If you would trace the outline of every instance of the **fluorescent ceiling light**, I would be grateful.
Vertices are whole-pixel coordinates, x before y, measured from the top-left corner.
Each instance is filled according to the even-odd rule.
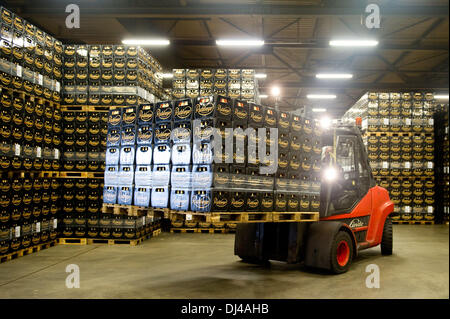
[[[350,79],[354,76],[352,74],[344,73],[318,73],[320,74],[316,74],[316,78],[321,79]]]
[[[447,100],[449,99],[449,95],[435,95],[434,98],[437,99],[447,99]]]
[[[260,98],[268,98],[268,95],[264,94],[259,95]]]
[[[166,39],[125,39],[121,41],[123,42],[122,43],[126,45],[137,45],[148,46],[146,45],[153,46],[160,46],[169,45],[170,43],[170,41]]]
[[[173,78],[173,74],[171,73],[162,73],[162,77],[165,78]]]
[[[338,96],[334,95],[320,94],[308,94],[307,97],[309,99],[334,99]]]
[[[267,77],[267,75],[262,73],[257,73],[256,75],[255,73],[255,78],[259,78],[263,79]]]
[[[321,113],[328,111],[326,110],[328,109],[320,108],[314,108],[313,107],[312,112]]]
[[[367,40],[331,40],[329,43],[330,46],[345,47],[373,47],[378,45],[378,41],[376,40],[371,40],[365,39]]]
[[[260,46],[264,45],[264,41],[262,40],[235,40],[229,39],[231,40],[227,40],[223,39],[225,40],[216,40],[216,45],[221,46]]]

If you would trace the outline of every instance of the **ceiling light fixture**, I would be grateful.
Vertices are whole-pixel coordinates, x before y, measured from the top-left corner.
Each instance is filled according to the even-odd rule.
[[[336,95],[328,94],[308,94],[307,97],[309,99],[335,99],[337,97]]]
[[[173,78],[173,74],[171,73],[162,73],[162,77],[165,78]]]
[[[334,73],[336,74],[330,73],[318,73],[320,74],[316,74],[316,78],[321,79],[350,79],[354,76],[352,74],[346,73]]]
[[[327,111],[327,109],[323,108],[314,108],[313,107],[312,112],[321,113],[323,113]]]
[[[126,45],[132,45],[151,46],[162,46],[169,45],[170,43],[170,41],[166,39],[125,39],[121,41],[123,42],[122,43]]]
[[[343,40],[330,40],[329,43],[330,46],[341,47],[372,47],[377,46],[379,42],[376,40],[371,40],[367,39],[363,40],[347,40],[341,39]]]
[[[435,95],[434,98],[437,99],[444,99],[448,100],[449,99],[449,95],[448,94],[446,95]]]
[[[264,94],[259,95],[260,98],[268,98],[268,95]]]
[[[265,42],[262,40],[250,40],[252,39],[246,40],[234,40],[230,39],[224,40],[216,40],[216,45],[221,46],[237,46],[241,47],[250,46],[263,46]]]
[[[256,75],[255,73],[255,78],[264,79],[267,77],[267,74],[261,73],[257,73]]]

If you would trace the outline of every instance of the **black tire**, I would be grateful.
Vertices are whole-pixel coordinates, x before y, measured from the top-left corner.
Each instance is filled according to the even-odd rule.
[[[344,231],[339,231],[336,235],[331,246],[330,259],[330,269],[333,273],[338,274],[343,273],[348,271],[352,262],[353,254],[353,244],[350,235]]]
[[[390,217],[387,217],[384,226],[382,235],[381,246],[381,254],[384,255],[392,255],[393,249],[393,236],[392,221]]]

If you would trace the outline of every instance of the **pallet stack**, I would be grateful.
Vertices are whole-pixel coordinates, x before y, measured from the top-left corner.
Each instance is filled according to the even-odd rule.
[[[25,20],[0,6],[0,124],[0,253],[2,261],[31,253],[53,244],[57,234],[58,221],[57,216],[60,210],[60,186],[59,182],[61,135],[60,86],[62,57],[62,46],[60,42]]]
[[[172,93],[175,99],[191,98],[193,99],[202,96],[207,96],[215,94],[241,100],[255,102],[259,102],[258,89],[258,83],[255,77],[255,70],[247,69],[173,69],[172,88]]]
[[[450,172],[449,139],[449,103],[445,104],[436,104],[436,112],[434,117],[435,123],[435,127],[436,145],[440,146],[435,149],[436,171],[435,169],[436,177],[436,216],[438,222],[449,222],[450,206]]]
[[[353,123],[357,117],[362,118],[362,124],[363,138],[366,145],[372,172],[378,184],[388,189],[391,199],[395,205],[393,219],[398,222],[405,223],[430,223],[434,221],[436,207],[435,194],[435,179],[434,172],[435,166],[434,151],[435,145],[433,116],[435,101],[432,93],[426,92],[401,92],[379,93],[370,92],[365,95],[344,115],[343,120]]]
[[[218,96],[214,104],[210,104],[213,100],[203,105],[199,103],[206,98],[198,98],[194,117],[201,121],[200,129],[193,130],[193,140],[199,139],[200,147],[194,146],[192,151],[191,196],[190,205],[175,205],[171,196],[172,225],[177,228],[181,227],[192,228],[196,226],[203,228],[215,227],[220,229],[225,226],[234,228],[237,222],[257,222],[297,220],[314,220],[319,209],[320,182],[319,178],[321,146],[320,141],[320,130],[316,128],[313,121],[288,112],[280,112],[275,109],[239,100],[232,100]],[[210,134],[211,128],[219,128],[222,139],[223,150],[219,163],[214,159],[215,155],[210,149],[212,142]],[[269,173],[263,173],[260,168],[269,166],[273,158],[267,157],[271,145],[278,146],[275,170]],[[232,153],[226,153],[227,127],[235,128],[231,140],[233,147]],[[258,128],[268,129],[277,128],[277,144],[271,131],[265,130],[266,141],[259,141]],[[255,148],[255,153],[249,152],[250,144],[257,145],[265,142],[266,157],[261,155],[259,147]],[[247,128],[255,128],[255,135],[251,134],[246,137],[243,133]],[[172,169],[172,195],[177,192],[173,185],[176,170]],[[180,178],[182,182],[190,179]],[[210,110],[203,114],[202,110]]]
[[[60,174],[62,186],[62,196],[64,200],[63,211],[61,218],[61,235],[65,238],[86,238],[89,231],[89,226],[98,226],[102,204],[102,199],[104,160],[106,145],[107,112],[96,107],[84,106],[63,106],[63,128],[62,170]]]
[[[0,76],[2,85],[39,97],[59,103],[60,101],[60,94],[62,74],[62,54],[63,48],[62,43],[24,19],[3,7],[0,7],[1,12],[0,23]]]
[[[103,205],[101,217],[98,228],[99,236],[89,236],[98,239],[109,240],[113,239],[117,243],[124,241],[129,241],[130,244],[138,243],[147,238],[158,235],[161,227],[160,218],[154,218],[153,212],[146,207],[137,207],[122,205]],[[93,241],[93,243],[102,243],[98,241]]]
[[[63,94],[64,105],[118,106],[137,105],[160,98],[164,93],[162,86],[161,67],[158,61],[149,54],[142,48],[137,46],[115,45],[64,45],[63,62]]]
[[[103,195],[103,208],[100,223],[103,227],[99,237],[107,238],[107,229],[109,225],[110,238],[119,238],[120,232],[124,238],[139,238],[149,234],[150,229],[159,225],[159,219],[155,218],[153,213],[149,206],[152,186],[152,172],[151,168],[153,132],[153,107],[148,107],[148,103],[139,107],[133,106],[121,108],[114,108],[110,110],[108,120],[107,148],[106,153],[105,180]],[[136,207],[129,206],[133,203]]]
[[[302,211],[316,216],[319,209],[319,198],[320,182],[317,174],[320,169],[320,132],[311,120],[267,107],[219,95],[142,105],[137,109],[130,107],[110,110],[107,147],[104,200],[105,205],[131,205],[173,210],[172,218],[175,224],[179,224],[180,217],[191,215],[211,217],[210,213],[222,212],[222,219],[213,218],[215,223],[223,227],[226,218],[230,225],[249,217],[248,212],[252,212],[252,218],[267,220],[296,219]],[[185,226],[211,227],[212,220],[196,220],[182,220]],[[244,132],[247,128],[262,129],[265,139],[260,140],[256,130],[246,137]],[[260,171],[261,166],[267,168],[273,163],[273,172]],[[277,137],[265,128],[272,128],[280,131]],[[220,149],[215,144],[218,140],[222,143]],[[231,149],[224,144],[231,141]],[[254,144],[255,152],[248,152]],[[258,143],[263,143],[257,152]],[[266,153],[259,155],[260,149]],[[217,128],[217,134],[212,133]]]
[[[106,154],[106,145],[111,146],[111,140],[115,138],[120,142],[120,131],[108,128],[109,110],[116,109],[121,113],[121,109],[133,109],[136,116],[136,106],[157,99],[161,92],[160,64],[141,47],[116,45],[64,45],[64,63],[63,82],[64,98],[64,145],[63,164],[64,188],[63,192],[65,200],[62,235],[66,244],[72,241],[80,243],[80,239],[87,238],[102,240],[130,240],[145,235],[140,231],[152,223],[150,219],[144,223],[130,212],[130,214],[115,214],[107,209],[102,211],[104,182],[105,160],[109,161],[111,153]]]

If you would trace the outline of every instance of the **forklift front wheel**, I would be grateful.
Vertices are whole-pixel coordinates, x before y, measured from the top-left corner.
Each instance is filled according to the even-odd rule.
[[[352,241],[350,236],[347,232],[343,231],[339,231],[336,235],[333,241],[331,249],[331,270],[337,274],[346,272],[349,268],[351,264],[352,260],[353,252],[353,246]]]
[[[381,247],[381,251],[382,255],[392,255],[393,249],[393,236],[392,221],[388,216],[385,221],[385,222],[382,235]]]

